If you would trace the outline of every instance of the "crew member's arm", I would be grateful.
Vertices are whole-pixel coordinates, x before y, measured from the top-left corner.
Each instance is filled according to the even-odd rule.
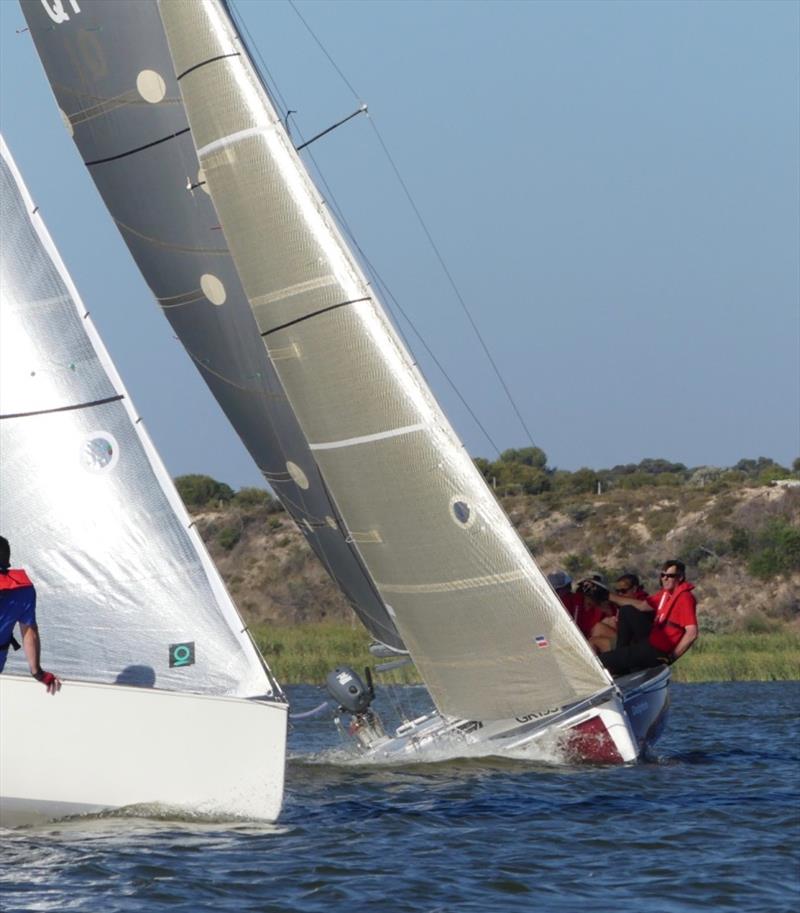
[[[685,629],[682,637],[674,649],[671,655],[672,662],[676,660],[686,653],[698,637],[698,625],[688,625]]]
[[[44,671],[40,664],[40,642],[37,626],[25,624],[21,622],[20,626],[22,634],[22,645],[33,677],[45,684],[48,693],[55,694],[61,687],[61,681],[52,673]]]
[[[654,608],[648,602],[624,595],[612,593],[609,593],[608,598],[610,601],[618,605],[629,605],[642,612],[653,612]]]

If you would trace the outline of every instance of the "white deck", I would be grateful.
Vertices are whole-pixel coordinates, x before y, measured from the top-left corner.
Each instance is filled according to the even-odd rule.
[[[0,826],[11,826],[63,816],[150,802],[204,814],[275,820],[280,812],[283,795],[288,708],[284,703],[179,693],[115,685],[65,682],[60,693],[51,697],[42,685],[31,678],[0,674]]]

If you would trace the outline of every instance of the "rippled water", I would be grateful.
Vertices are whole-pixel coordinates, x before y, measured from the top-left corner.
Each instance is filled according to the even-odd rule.
[[[293,911],[307,913],[360,910],[370,903],[388,911],[597,911],[724,911],[777,913],[800,910],[800,683],[674,685],[671,722],[653,761],[629,768],[567,768],[493,759],[388,767],[355,766],[322,749],[334,743],[329,721],[300,720],[291,734],[285,810],[278,825],[270,826],[148,817],[145,809],[132,816],[94,817],[1,833],[0,910],[13,911]],[[323,698],[317,688],[289,689],[296,710],[311,708]],[[414,702],[419,692],[407,688],[403,700]]]

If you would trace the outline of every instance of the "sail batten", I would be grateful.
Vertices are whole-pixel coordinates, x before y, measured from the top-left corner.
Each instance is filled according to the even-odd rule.
[[[382,597],[438,708],[447,714],[473,719],[501,719],[563,706],[608,688],[609,678],[590,651],[455,435],[393,328],[304,167],[246,53],[220,61],[214,68],[190,68],[205,56],[222,55],[237,47],[237,33],[218,0],[162,0],[159,6],[176,72],[188,72],[179,87],[210,193],[260,333],[282,324],[271,336],[275,350],[294,351],[297,356],[272,362],[317,463],[323,484],[333,499],[356,549]],[[362,297],[366,299],[348,308],[330,308],[333,303]],[[279,292],[294,286],[304,290],[289,298]],[[334,284],[322,284],[322,277],[335,277]]]
[[[310,447],[312,451],[330,450],[354,446],[388,439],[420,431],[424,431],[426,427],[422,422],[416,424],[392,429],[367,435],[340,440],[321,443],[310,443]]]

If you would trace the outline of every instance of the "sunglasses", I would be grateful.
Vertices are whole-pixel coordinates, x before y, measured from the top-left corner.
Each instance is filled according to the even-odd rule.
[[[663,572],[659,575],[663,578],[677,579],[681,576],[680,575],[676,573],[671,573]]]
[[[627,588],[619,588],[615,589],[615,593],[619,595],[621,595],[626,594],[631,592],[631,588],[629,587]]]

